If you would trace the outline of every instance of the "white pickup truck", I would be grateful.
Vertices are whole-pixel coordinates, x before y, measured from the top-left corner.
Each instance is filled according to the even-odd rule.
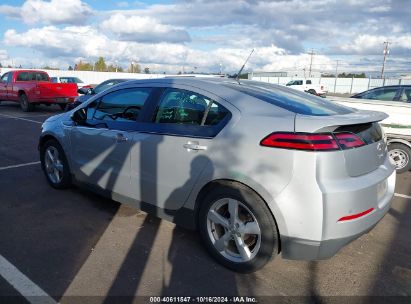
[[[328,99],[347,106],[364,110],[371,110],[384,112],[390,116],[382,121],[381,124],[387,136],[387,139],[389,155],[396,167],[398,173],[402,173],[411,170],[411,123],[410,119],[411,115],[411,102],[372,100],[366,99],[346,98],[330,96],[326,99]]]
[[[322,85],[314,85],[310,79],[298,79],[296,80],[292,80],[287,83],[286,86],[315,95],[323,97],[325,97],[327,93],[327,89]]]

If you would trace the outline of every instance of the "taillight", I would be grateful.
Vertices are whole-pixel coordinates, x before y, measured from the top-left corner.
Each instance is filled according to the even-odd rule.
[[[268,147],[291,149],[309,151],[329,151],[344,150],[359,147],[366,144],[357,135],[350,133],[340,133],[336,134],[330,133],[322,133],[318,134],[306,133],[289,133],[277,132],[269,135],[262,140],[261,139],[260,145]]]
[[[361,138],[354,134],[350,133],[338,133],[334,135],[337,139],[339,144],[343,150],[347,149],[360,147],[365,145],[365,143]]]
[[[261,141],[260,143],[262,146],[292,149],[300,150],[315,151],[322,151],[339,150],[339,146],[337,145],[336,141],[331,134],[317,134],[295,133],[272,133]]]

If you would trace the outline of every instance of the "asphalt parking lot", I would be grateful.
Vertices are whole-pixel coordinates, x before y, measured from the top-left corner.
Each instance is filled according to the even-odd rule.
[[[397,176],[396,196],[389,212],[372,231],[345,247],[330,260],[309,262],[284,260],[279,256],[260,271],[252,274],[237,274],[218,265],[206,252],[197,233],[180,228],[171,223],[154,218],[136,210],[76,188],[63,191],[54,190],[47,184],[40,167],[37,145],[41,124],[47,117],[61,112],[58,107],[39,107],[33,113],[23,113],[17,104],[2,102],[0,106],[0,295],[23,302],[35,300],[19,296],[22,292],[29,296],[44,292],[44,300],[63,302],[71,296],[98,296],[94,300],[104,302],[108,296],[188,296],[234,295],[253,296],[310,296],[310,301],[325,303],[336,299],[328,296],[411,296],[411,172]],[[407,297],[383,297],[384,301],[406,301]],[[360,302],[369,298],[359,297]],[[306,298],[297,298],[306,303]]]

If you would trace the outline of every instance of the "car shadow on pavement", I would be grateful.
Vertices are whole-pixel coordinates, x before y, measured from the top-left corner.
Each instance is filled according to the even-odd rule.
[[[379,272],[372,286],[371,285],[369,295],[374,296],[408,296],[408,301],[411,294],[411,244],[410,240],[411,224],[411,200],[397,197],[395,204],[391,207],[387,216],[392,216],[396,221],[396,226],[392,232],[392,241],[386,247],[386,253],[380,263]],[[388,298],[384,298],[393,302],[400,300],[399,298]],[[402,301],[407,298],[403,297]]]

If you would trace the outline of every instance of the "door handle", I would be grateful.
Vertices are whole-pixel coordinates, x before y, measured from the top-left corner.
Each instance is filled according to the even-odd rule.
[[[198,144],[200,143],[195,141],[193,142],[190,141],[183,145],[183,147],[188,150],[186,151],[194,150],[198,151],[199,150],[207,150],[207,146],[203,146]]]
[[[129,139],[121,133],[118,133],[116,136],[116,142],[125,142]]]

